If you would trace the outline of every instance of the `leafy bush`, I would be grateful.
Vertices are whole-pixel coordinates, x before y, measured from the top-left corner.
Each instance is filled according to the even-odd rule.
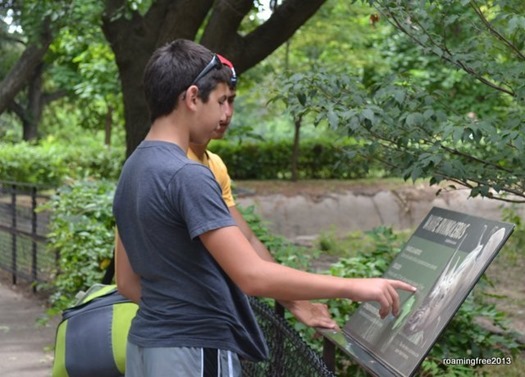
[[[2,163],[0,167],[0,180],[36,184],[53,187],[57,187],[64,183],[66,178],[79,179],[87,178],[102,179],[116,179],[120,171],[125,153],[122,149],[109,148],[94,141],[64,145],[57,142],[52,139],[47,139],[38,144],[23,142],[13,144],[9,143],[0,143],[0,159]]]
[[[91,138],[84,138],[73,141],[69,144],[49,138],[37,144],[22,142],[14,144],[0,142],[0,159],[4,162],[0,168],[0,180],[39,184],[44,186],[59,187],[68,178],[76,180],[89,178],[96,179],[117,179],[120,172],[125,154],[123,148],[110,148]],[[385,172],[371,159],[362,157],[358,152],[359,146],[352,138],[342,138],[338,140],[322,138],[302,140],[298,165],[299,179],[355,179],[373,176],[386,176]],[[227,165],[232,179],[291,179],[291,164],[292,142],[288,140],[271,140],[269,141],[246,141],[242,143],[223,141],[214,141],[211,149],[220,155]]]
[[[21,142],[16,144],[0,143],[0,160],[3,162],[0,165],[0,180],[45,185],[56,187],[62,182],[63,178],[67,173],[67,169],[61,149],[57,146],[45,148],[36,146],[26,142]]]
[[[111,260],[114,240],[114,228],[115,224],[112,212],[112,205],[115,183],[110,181],[79,181],[67,186],[62,186],[43,208],[51,209],[50,230],[48,237],[47,250],[54,255],[58,250],[59,256],[55,272],[49,283],[45,283],[42,288],[51,290],[50,301],[52,305],[52,313],[57,312],[69,306],[74,302],[75,296],[79,291],[84,290],[96,283],[100,283],[103,275]]]
[[[210,148],[214,152],[220,155],[228,167],[228,171],[233,179],[290,179],[291,172],[292,140],[276,140],[236,143],[222,141],[214,141]],[[350,151],[359,146],[350,138],[341,138],[340,140],[326,139],[304,139],[300,145],[300,153],[298,165],[300,179],[354,179],[368,177],[370,172],[382,172],[377,163],[369,159],[365,159],[358,154]]]

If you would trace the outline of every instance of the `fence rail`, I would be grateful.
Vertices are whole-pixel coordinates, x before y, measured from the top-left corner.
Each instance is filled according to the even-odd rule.
[[[16,182],[0,181],[0,269],[6,271],[11,274],[12,283],[16,284],[21,279],[31,283],[45,281],[48,277],[49,273],[56,263],[56,257],[47,253],[45,249],[47,229],[49,218],[49,212],[36,209],[50,198],[44,193],[48,188],[41,186]]]

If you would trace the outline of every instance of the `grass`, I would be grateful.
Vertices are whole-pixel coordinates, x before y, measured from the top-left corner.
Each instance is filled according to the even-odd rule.
[[[377,245],[377,240],[370,236],[367,232],[357,231],[351,232],[342,237],[337,237],[335,230],[329,230],[320,234],[314,244],[316,248],[320,250],[324,255],[328,255],[332,257],[344,258],[353,257],[359,252],[366,253],[372,251]],[[410,236],[411,231],[396,231],[396,238],[400,240],[399,242],[402,243]]]

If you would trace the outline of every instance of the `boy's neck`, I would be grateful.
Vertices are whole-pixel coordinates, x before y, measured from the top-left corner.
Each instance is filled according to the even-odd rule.
[[[190,142],[189,147],[192,151],[199,159],[201,161],[206,153],[207,147],[208,144],[197,144],[191,143]]]
[[[177,144],[186,154],[189,146],[189,132],[187,128],[181,127],[179,125],[176,118],[172,116],[164,116],[156,119],[151,126],[145,140],[153,140],[169,142]]]

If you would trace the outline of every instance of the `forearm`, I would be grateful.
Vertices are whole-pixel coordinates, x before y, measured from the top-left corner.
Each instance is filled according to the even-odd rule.
[[[229,207],[230,213],[238,226],[242,233],[259,256],[261,258],[266,261],[275,262],[275,260],[270,252],[267,248],[258,238],[254,233],[236,206],[231,206],[233,207]]]
[[[407,291],[414,292],[415,288],[401,281],[388,279],[350,279],[304,272],[261,259],[236,225],[206,232],[199,237],[207,249],[229,277],[248,295],[269,297],[279,300],[306,300],[332,298],[347,298],[356,301],[377,301],[380,305],[380,316],[384,317],[390,312],[397,314],[399,307],[399,296],[395,289],[402,289]]]
[[[140,301],[141,293],[140,278],[133,270],[129,261],[126,251],[120,238],[117,231],[115,237],[115,279],[119,293],[136,303]]]
[[[272,258],[264,259],[258,256],[251,244],[234,226],[216,231],[209,232],[201,237],[207,248],[218,262],[239,287],[249,295],[269,297],[279,300],[306,300],[324,298],[349,297],[350,293],[349,285],[346,279],[325,275],[313,274],[297,270],[275,263]]]
[[[292,308],[295,301],[307,300],[337,298],[352,298],[352,291],[347,279],[340,278],[326,275],[313,274],[298,270],[293,269],[282,265],[270,262],[259,265],[252,275],[252,295],[257,296],[270,297],[275,299],[282,303],[286,308]]]

